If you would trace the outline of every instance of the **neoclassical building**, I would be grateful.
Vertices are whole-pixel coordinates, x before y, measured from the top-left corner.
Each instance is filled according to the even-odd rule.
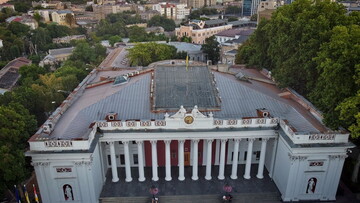
[[[348,132],[332,131],[322,124],[321,115],[309,102],[292,90],[280,90],[268,76],[256,70],[239,68],[221,69],[201,65],[185,67],[185,63],[176,64],[169,63],[142,70],[93,70],[32,137],[29,141],[30,149],[26,156],[31,156],[43,202],[99,202],[100,193],[106,182],[121,183],[152,181],[180,181],[221,180],[228,178],[236,181],[261,179],[271,177],[281,194],[282,201],[317,200],[327,201],[335,199],[344,160],[347,156],[347,150],[353,146],[348,140],[349,136]],[[205,168],[204,175],[199,174],[199,167]],[[159,171],[164,171],[164,177],[159,176]],[[249,172],[256,170],[255,175]],[[225,167],[231,171],[226,173]],[[190,175],[183,171],[191,171]]]

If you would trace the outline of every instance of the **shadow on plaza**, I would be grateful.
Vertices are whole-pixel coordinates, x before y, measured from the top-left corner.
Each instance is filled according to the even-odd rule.
[[[270,178],[266,169],[264,171],[264,178],[260,179],[256,178],[257,170],[257,164],[252,165],[251,174],[251,179],[247,180],[242,177],[245,169],[245,165],[239,165],[238,170],[238,179],[233,181],[230,177],[231,173],[231,165],[227,165],[225,168],[225,180],[220,180],[217,178],[219,170],[219,166],[212,166],[212,180],[206,180],[205,177],[206,166],[200,166],[198,173],[200,178],[196,181],[191,180],[192,172],[192,166],[185,167],[185,181],[178,181],[178,167],[172,167],[171,173],[172,177],[172,181],[165,181],[165,167],[158,167],[159,180],[155,182],[151,180],[152,176],[152,172],[151,167],[145,167],[145,175],[146,179],[143,183],[138,181],[138,171],[137,167],[131,167],[132,181],[130,182],[125,182],[125,168],[118,168],[119,182],[113,183],[112,180],[111,169],[108,169],[106,177],[107,179],[101,194],[101,198],[114,197],[150,197],[149,189],[153,185],[159,188],[158,196],[189,195],[224,195],[223,186],[227,183],[233,187],[232,193],[280,193],[274,183]]]

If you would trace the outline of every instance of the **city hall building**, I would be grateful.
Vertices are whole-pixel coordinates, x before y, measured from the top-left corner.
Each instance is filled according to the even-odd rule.
[[[159,187],[163,184],[188,184],[181,191],[167,187],[160,189],[159,196],[167,194],[186,195],[186,190],[200,190],[225,181],[231,181],[235,191],[237,183],[243,183],[256,193],[256,186],[270,179],[283,201],[317,200],[327,201],[335,198],[347,150],[353,146],[348,140],[349,136],[348,132],[332,131],[322,124],[321,115],[309,102],[292,90],[277,88],[268,73],[243,68],[211,67],[195,63],[186,68],[185,61],[171,61],[142,70],[93,70],[56,110],[29,141],[30,149],[27,153],[32,159],[38,182],[42,200],[47,203],[64,202],[101,202],[111,195],[115,198],[117,194],[131,188],[141,193],[141,188],[147,188],[154,184]],[[149,195],[147,189],[142,194]],[[202,188],[197,188],[200,182]]]

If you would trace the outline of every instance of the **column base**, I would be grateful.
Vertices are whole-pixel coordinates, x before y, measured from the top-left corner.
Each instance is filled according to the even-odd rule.
[[[152,180],[154,181],[158,181],[160,179],[157,177],[153,177]]]
[[[249,175],[244,175],[243,177],[246,179],[250,179],[252,177]]]
[[[185,179],[185,177],[178,177],[179,182],[180,181],[184,181]]]
[[[126,178],[125,181],[127,182],[131,182],[132,180],[132,178]]]
[[[192,180],[194,180],[195,181],[199,179],[197,176],[195,178],[193,175]]]
[[[145,177],[140,177],[142,178],[138,178],[139,183],[140,182],[144,182],[146,180]]]
[[[219,181],[220,180],[224,180],[225,178],[225,176],[218,176]]]
[[[112,182],[118,182],[119,180],[119,178],[114,178],[113,177]]]
[[[265,177],[263,175],[259,175],[259,174],[255,176],[259,179],[263,179]]]
[[[165,180],[167,181],[171,181],[173,179],[171,177],[167,178],[166,176]]]
[[[207,180],[211,180],[213,178],[211,176],[207,177],[206,175],[205,178]]]
[[[232,176],[231,174],[230,178],[234,180],[238,179],[238,176]]]

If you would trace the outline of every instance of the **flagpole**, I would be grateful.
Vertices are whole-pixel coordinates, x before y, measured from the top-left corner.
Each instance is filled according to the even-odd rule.
[[[25,199],[26,201],[26,203],[30,203],[30,201],[27,190],[26,191],[26,186],[24,185],[23,187]]]
[[[37,203],[39,203],[38,195],[37,194],[36,189],[34,184],[33,184],[34,198],[36,202]]]

